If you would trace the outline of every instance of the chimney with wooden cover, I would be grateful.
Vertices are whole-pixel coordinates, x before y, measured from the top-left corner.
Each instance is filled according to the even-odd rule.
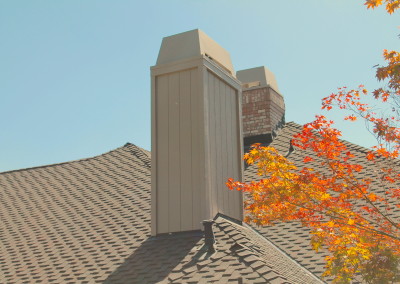
[[[280,129],[285,122],[285,106],[284,99],[279,90],[274,74],[264,66],[243,70],[237,72],[237,77],[243,84],[242,110],[243,118],[243,126],[244,144],[247,149],[252,143],[258,143],[269,144],[273,139],[276,131]]]
[[[242,181],[243,176],[241,121],[241,83],[235,77],[229,53],[199,29],[167,37],[163,39],[156,65],[151,68],[152,96],[152,235],[174,232],[196,230],[202,229],[201,221],[214,218],[218,212],[238,220],[243,219],[243,200],[241,192],[229,191],[224,184],[229,177]]]

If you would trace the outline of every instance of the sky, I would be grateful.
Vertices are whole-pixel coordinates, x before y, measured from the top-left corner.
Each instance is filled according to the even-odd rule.
[[[129,142],[149,150],[151,134],[150,121],[150,66],[155,65],[161,43],[163,37],[199,28],[230,52],[235,71],[264,65],[274,73],[286,104],[286,120],[303,124],[310,121],[320,112],[321,99],[343,86],[355,88],[362,83],[370,90],[382,85],[376,81],[373,65],[382,64],[382,49],[399,49],[399,14],[387,15],[383,8],[368,11],[361,0],[292,0],[282,1],[260,0],[155,0],[151,1],[121,0],[112,1],[98,0],[36,0],[0,0],[0,172],[74,160],[102,154]],[[374,143],[361,124],[352,126],[342,121],[343,112],[328,113],[337,123],[346,140],[369,147]]]

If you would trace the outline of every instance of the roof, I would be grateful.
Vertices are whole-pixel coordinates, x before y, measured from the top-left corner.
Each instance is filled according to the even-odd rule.
[[[310,245],[311,240],[308,229],[302,226],[300,222],[288,222],[286,223],[279,223],[274,226],[254,227],[260,234],[275,244],[287,254],[318,277],[322,277],[322,274],[325,270],[325,263],[324,259],[327,254],[322,248],[318,253],[313,250]],[[385,188],[379,183],[378,172],[372,163],[366,163],[365,155],[371,150],[346,141],[343,141],[348,149],[352,152],[354,161],[363,166],[363,170],[359,174],[359,178],[370,178],[373,192],[383,196],[385,193]],[[282,154],[288,153],[290,142],[294,134],[298,133],[302,130],[302,126],[293,122],[288,122],[270,145],[274,147]],[[294,163],[294,165],[300,168],[304,166],[304,157],[308,155],[313,157],[314,161],[308,164],[308,166],[317,169],[321,172],[325,170],[320,167],[318,159],[312,151],[304,151],[295,149],[287,158]],[[247,168],[245,172],[245,181],[256,180],[261,179],[257,174],[257,170],[255,165]],[[396,206],[394,198],[388,203],[392,209],[388,215],[399,218],[400,214],[399,210]],[[327,278],[323,280],[329,280],[332,278]],[[398,164],[393,166],[399,166],[399,162]]]
[[[203,233],[198,231],[151,236],[150,203],[150,153],[131,143],[96,157],[58,164],[0,173],[0,283],[186,283],[223,283],[227,282],[242,283],[321,283],[316,277],[247,225],[235,222],[224,216],[216,216],[214,227],[217,252],[212,254],[205,251]]]
[[[225,283],[243,281],[243,283],[320,283],[317,279],[294,262],[283,255],[273,246],[264,243],[264,238],[258,235],[251,229],[231,221],[223,216],[216,216],[214,227],[214,232],[217,243],[215,253],[208,252],[205,246],[202,232],[198,231],[167,234],[163,234],[156,237],[150,237],[115,271],[107,277],[105,283]]]
[[[321,250],[317,253],[311,248],[310,243],[311,240],[308,229],[302,226],[300,222],[289,222],[285,223],[279,223],[273,226],[258,227],[254,227],[260,234],[269,239],[292,258],[313,273],[319,277],[322,277],[322,274],[325,270],[325,263],[324,259],[327,254]],[[302,130],[301,125],[291,122],[285,124],[285,126],[271,144],[274,147],[281,153],[287,153],[290,145],[290,141],[294,135]],[[261,178],[257,174],[256,165],[246,168],[245,181],[258,180]],[[305,153],[301,151],[294,151],[289,158],[296,166],[301,166]]]
[[[78,283],[92,283],[98,280],[104,280],[124,262],[148,237],[150,230],[147,225],[150,221],[150,157],[148,152],[130,144],[105,154],[93,158],[47,166],[8,172],[0,174],[0,283]]]
[[[324,252],[316,253],[310,248],[308,230],[295,222],[278,224],[271,227],[252,227],[218,214],[213,225],[216,242],[216,253],[209,253],[206,249],[202,232],[196,231],[151,236],[150,193],[151,189],[150,152],[128,143],[124,146],[96,157],[58,164],[0,173],[0,283],[195,283],[322,283],[319,278],[324,270]],[[288,122],[271,144],[283,153],[287,152],[292,135],[301,130],[301,125]],[[301,165],[305,152],[295,150],[289,157],[296,165]],[[347,143],[361,160],[367,149]],[[258,179],[254,167],[248,167],[245,172],[246,179]],[[374,174],[370,168],[362,174]]]

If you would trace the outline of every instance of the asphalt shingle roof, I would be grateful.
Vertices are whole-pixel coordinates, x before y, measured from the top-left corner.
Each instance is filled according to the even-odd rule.
[[[152,237],[150,233],[150,192],[151,186],[150,153],[131,144],[126,145],[96,157],[59,164],[0,173],[0,283],[275,283],[320,283],[318,279],[275,246],[248,226],[237,223],[223,216],[216,216],[214,227],[217,251],[212,254],[205,251],[203,234],[199,231],[169,234]]]
[[[66,163],[4,173],[0,174],[0,283],[92,283],[103,280],[123,263],[125,259],[147,239],[150,232],[148,224],[150,220],[150,158],[148,152],[129,144],[110,152],[93,158]]]
[[[151,222],[150,193],[151,189],[150,152],[128,143],[124,146],[99,156],[65,163],[0,173],[0,283],[239,283],[322,283],[319,278],[324,270],[324,252],[316,253],[310,248],[308,231],[296,222],[284,223],[266,227],[253,227],[240,223],[222,215],[216,216],[213,226],[216,242],[216,253],[207,252],[202,232],[197,231],[167,234],[152,237],[150,233]],[[287,153],[291,136],[301,130],[301,125],[288,123],[271,144],[282,153]],[[305,152],[295,151],[288,157],[300,167]],[[348,147],[355,151],[360,162],[367,149],[348,143]],[[246,180],[258,179],[254,166],[245,170]],[[373,168],[367,168],[365,174],[374,178]],[[377,192],[383,190],[377,187]]]
[[[279,223],[274,226],[254,227],[259,233],[276,245],[292,258],[320,278],[325,269],[325,263],[324,258],[328,253],[322,249],[317,253],[311,248],[309,230],[301,226],[300,222],[290,222],[286,223]],[[370,178],[372,181],[371,185],[373,192],[380,195],[384,195],[385,189],[379,182],[378,171],[372,163],[366,163],[365,157],[369,149],[356,145],[346,141],[343,141],[348,149],[355,155],[353,161],[363,166],[363,170],[359,174],[359,178]],[[302,126],[293,122],[288,122],[270,145],[276,148],[282,154],[288,153],[290,142],[294,134],[298,133],[302,130]],[[313,157],[315,161],[308,164],[307,166],[317,169],[321,172],[325,171],[318,165],[318,158],[310,151],[295,150],[288,157],[296,166],[300,168],[304,165],[303,160],[306,155]],[[245,181],[256,180],[261,179],[257,174],[255,165],[245,169]],[[395,199],[391,199],[389,203],[392,209],[388,215],[399,219],[400,213],[396,205]],[[323,279],[329,281],[331,278]],[[392,166],[399,166],[399,163]]]

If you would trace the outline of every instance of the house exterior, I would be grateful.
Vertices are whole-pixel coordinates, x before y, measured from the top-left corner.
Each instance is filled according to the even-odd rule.
[[[151,236],[151,160],[150,153],[132,144],[126,145],[96,157],[59,164],[8,172],[0,174],[0,219],[0,251],[0,283],[277,283],[321,283],[318,278],[251,227],[224,215],[217,215],[214,219],[215,253],[210,253],[206,247],[202,230],[197,230]]]
[[[241,158],[243,151],[250,143],[258,141],[274,146],[282,153],[288,152],[290,138],[302,128],[299,124],[284,121],[284,102],[273,74],[264,66],[235,72],[227,52],[201,31],[194,30],[164,39],[156,65],[152,69],[152,153],[130,143],[99,156],[63,163],[0,173],[0,283],[323,283],[329,279],[322,280],[325,254],[312,252],[308,231],[296,222],[280,224],[273,227],[255,227],[243,223],[243,201],[246,197],[225,188],[224,182],[229,176],[250,181],[259,178],[254,167],[244,168]],[[300,166],[306,153],[297,150],[288,157],[296,164]],[[356,155],[363,156],[367,149],[348,143]]]

